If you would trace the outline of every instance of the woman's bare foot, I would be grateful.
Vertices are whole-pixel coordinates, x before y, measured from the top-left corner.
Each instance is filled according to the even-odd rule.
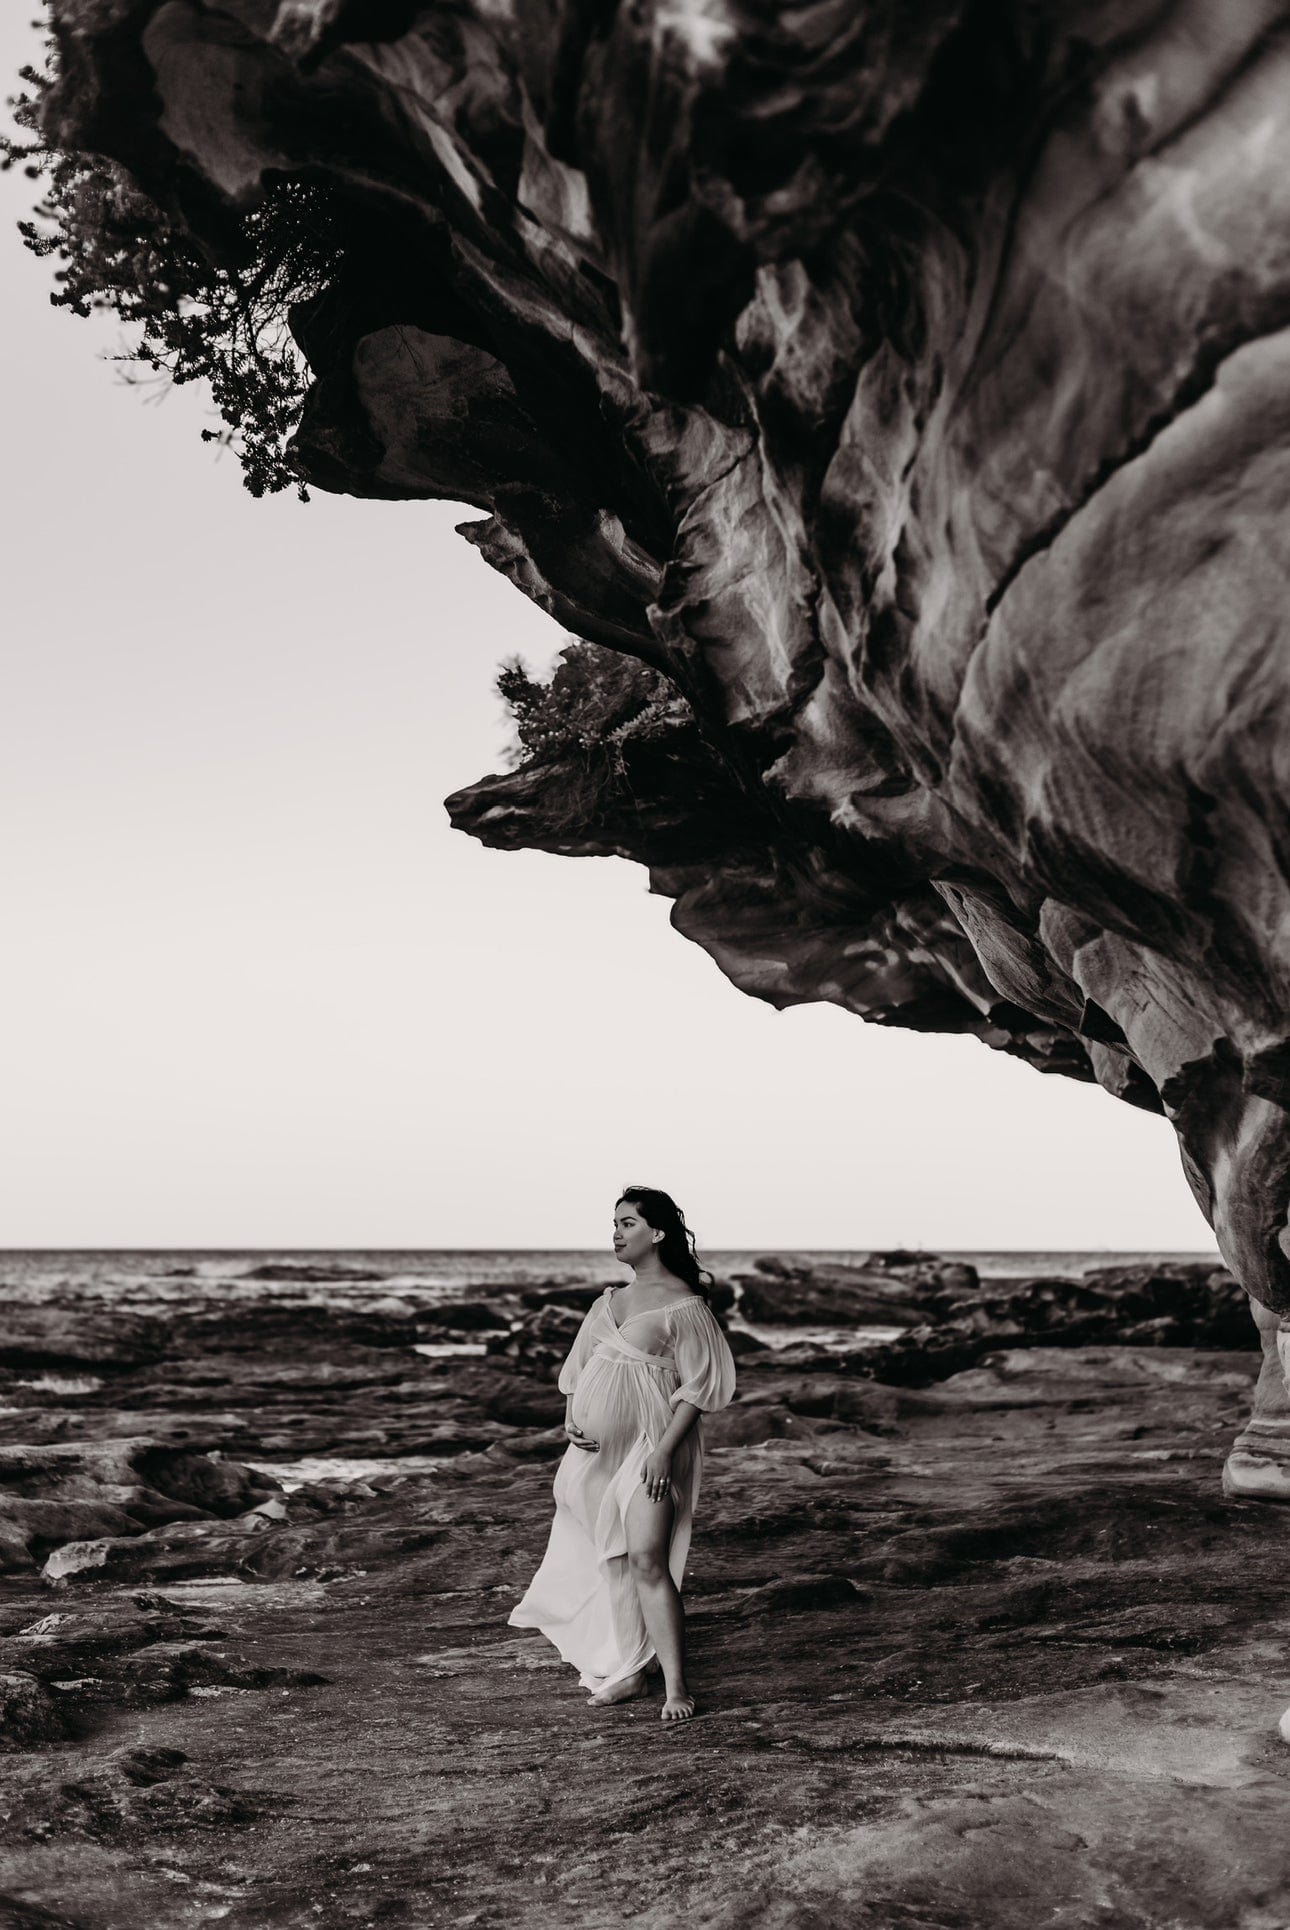
[[[631,1698],[644,1692],[646,1687],[644,1671],[639,1671],[593,1694],[589,1699],[592,1706],[609,1706]]]
[[[694,1696],[682,1686],[677,1690],[668,1692],[661,1714],[662,1721],[673,1721],[686,1720],[694,1716],[696,1703]]]

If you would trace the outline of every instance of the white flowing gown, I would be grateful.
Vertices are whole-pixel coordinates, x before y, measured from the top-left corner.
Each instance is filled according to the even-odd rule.
[[[545,1556],[527,1591],[508,1619],[511,1626],[539,1629],[580,1673],[581,1685],[596,1691],[636,1673],[655,1655],[628,1564],[625,1516],[632,1497],[642,1490],[643,1464],[670,1424],[675,1405],[684,1399],[706,1413],[727,1406],[735,1390],[735,1365],[726,1337],[703,1299],[694,1294],[616,1323],[612,1309],[617,1287],[610,1287],[590,1308],[559,1375],[558,1386],[572,1401],[571,1420],[599,1447],[595,1452],[569,1445],[553,1482],[556,1511]],[[700,1486],[703,1452],[699,1419],[671,1456],[671,1493],[675,1508],[667,1562],[675,1585],[681,1587]]]

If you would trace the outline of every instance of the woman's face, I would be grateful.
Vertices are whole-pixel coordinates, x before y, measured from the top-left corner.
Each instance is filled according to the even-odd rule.
[[[619,1201],[615,1209],[613,1242],[616,1257],[625,1264],[636,1268],[652,1250],[659,1237],[631,1202]]]

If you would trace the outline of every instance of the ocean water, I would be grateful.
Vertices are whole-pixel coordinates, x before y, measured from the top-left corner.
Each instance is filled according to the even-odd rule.
[[[450,1299],[480,1289],[625,1281],[630,1276],[607,1249],[276,1250],[272,1251],[140,1250],[78,1251],[0,1249],[0,1293],[19,1299],[44,1299],[70,1290],[77,1298],[101,1298],[108,1303],[144,1304],[299,1293],[306,1298],[328,1288],[343,1288],[347,1298],[412,1291],[428,1299]],[[937,1257],[970,1262],[984,1279],[1081,1274],[1093,1268],[1135,1264],[1221,1263],[1217,1251],[1179,1252],[1090,1249],[1054,1251],[1028,1250],[946,1251]],[[757,1258],[773,1250],[699,1250],[703,1263],[719,1278],[750,1270]],[[869,1250],[774,1249],[775,1256],[790,1261],[861,1264]],[[277,1280],[261,1278],[264,1268],[301,1268],[301,1273]]]

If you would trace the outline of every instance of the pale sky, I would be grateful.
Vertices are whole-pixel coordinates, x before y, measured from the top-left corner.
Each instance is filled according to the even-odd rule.
[[[703,952],[674,933],[641,868],[622,862],[492,852],[449,828],[441,799],[501,764],[508,727],[492,678],[513,651],[543,670],[566,638],[452,532],[470,512],[444,505],[250,498],[235,463],[199,442],[207,405],[190,389],[150,402],[103,359],[120,335],[49,308],[50,266],[27,255],[13,231],[33,184],[0,176],[8,620],[0,695],[0,884],[9,924],[0,957],[0,1246],[605,1246],[618,1187],[638,1181],[672,1190],[706,1247],[1211,1248],[1213,1240],[1184,1183],[1171,1129],[1091,1088],[1039,1074],[971,1040],[883,1030],[823,1004],[779,1013],[735,991]],[[29,54],[21,22],[1,19],[5,74]]]

